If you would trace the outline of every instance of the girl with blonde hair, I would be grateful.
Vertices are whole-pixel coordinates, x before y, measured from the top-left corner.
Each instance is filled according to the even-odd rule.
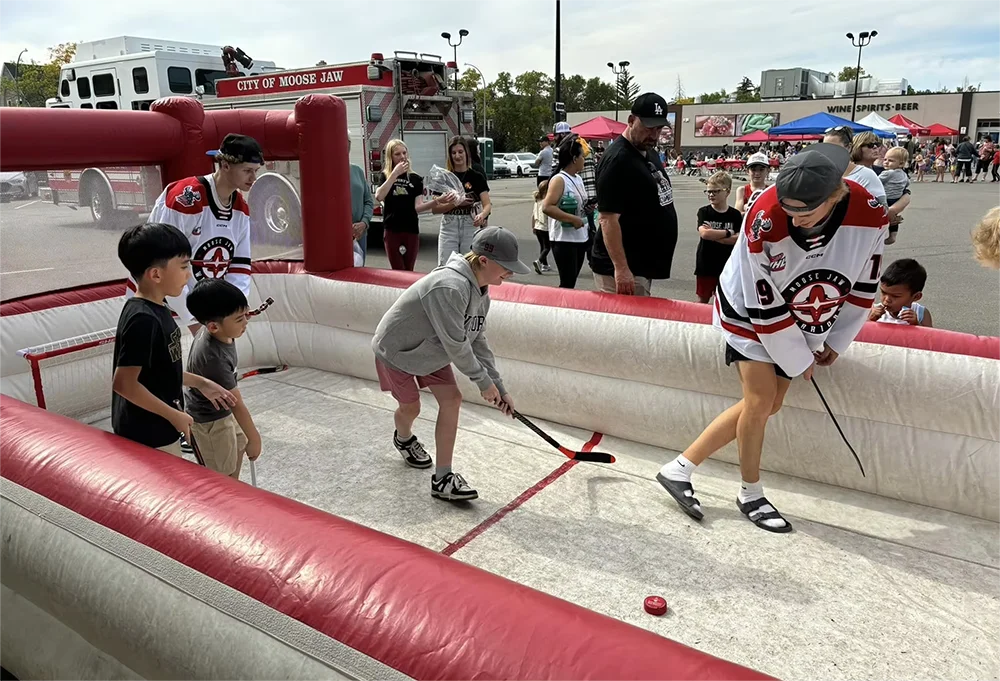
[[[383,207],[384,246],[391,269],[413,271],[419,248],[419,214],[433,210],[444,203],[439,198],[429,201],[423,200],[424,186],[422,177],[411,172],[407,146],[402,140],[392,139],[387,144],[383,153],[388,172],[382,173],[384,180],[377,190],[375,198]]]

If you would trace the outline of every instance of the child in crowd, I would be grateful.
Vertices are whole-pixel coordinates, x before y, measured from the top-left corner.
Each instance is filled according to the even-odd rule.
[[[905,324],[929,327],[934,327],[930,311],[917,302],[921,299],[927,276],[926,269],[913,259],[899,259],[890,264],[885,270],[880,279],[880,302],[875,305],[869,315],[869,321],[874,321],[893,324]]]
[[[720,276],[732,252],[737,239],[743,216],[738,210],[729,206],[728,201],[733,181],[728,173],[720,171],[708,178],[705,192],[708,196],[710,203],[697,211],[697,226],[700,236],[696,257],[696,294],[700,303],[709,303],[715,291]]]
[[[923,182],[923,179],[926,168],[925,163],[925,159],[922,153],[918,152],[914,160],[914,164],[916,171],[916,182]]]
[[[191,431],[206,467],[239,480],[244,452],[252,462],[261,455],[261,437],[237,387],[237,368],[238,360],[235,340],[243,335],[248,323],[248,301],[241,290],[225,280],[208,278],[200,281],[187,298],[188,310],[202,326],[194,340],[188,358],[188,371],[193,374],[211,380],[232,392],[236,402],[231,409],[215,409],[196,387],[186,390],[186,410],[193,420]]]
[[[531,270],[518,259],[518,240],[512,232],[498,227],[486,227],[475,233],[469,254],[451,254],[445,265],[424,276],[402,293],[378,324],[372,343],[381,389],[390,392],[396,400],[394,445],[409,466],[422,469],[431,467],[432,461],[411,429],[420,411],[419,388],[428,387],[439,405],[435,435],[437,460],[435,473],[431,480],[431,496],[451,501],[475,500],[479,495],[462,476],[451,471],[462,398],[451,367],[452,363],[478,387],[484,400],[497,407],[506,415],[513,415],[514,404],[501,379],[484,331],[490,306],[489,285],[500,285],[514,273],[527,274]]]
[[[938,153],[934,161],[935,179],[933,182],[937,182],[944,183],[944,177],[948,167],[948,163],[945,150],[941,149]]]
[[[887,205],[890,207],[900,200],[904,194],[909,193],[909,179],[905,170],[908,162],[908,153],[904,147],[894,147],[886,152],[884,160],[884,170],[879,176],[886,193]],[[898,224],[890,223],[889,234],[885,244],[893,244],[896,240],[896,235],[898,231]]]
[[[1000,270],[1000,207],[993,207],[973,229],[972,238],[974,249],[974,257],[982,266]]]
[[[117,328],[113,353],[112,408],[112,429],[118,435],[181,457],[180,435],[190,438],[192,418],[181,409],[183,386],[197,388],[214,409],[225,409],[235,403],[235,396],[211,380],[183,371],[181,333],[166,302],[166,297],[179,297],[190,278],[191,243],[183,233],[172,225],[153,223],[131,227],[119,238],[118,257],[136,283],[136,294],[125,301]]]
[[[549,180],[545,179],[539,182],[533,194],[534,201],[532,215],[532,230],[539,244],[540,250],[539,258],[533,262],[534,271],[539,275],[552,271],[547,261],[551,248],[548,226],[548,219],[543,210],[545,197],[547,193]]]
[[[767,183],[770,170],[769,159],[765,154],[758,152],[751,155],[747,161],[746,169],[749,175],[749,183],[738,190],[735,209],[742,214],[746,212],[748,206],[754,194],[761,192],[768,187]]]

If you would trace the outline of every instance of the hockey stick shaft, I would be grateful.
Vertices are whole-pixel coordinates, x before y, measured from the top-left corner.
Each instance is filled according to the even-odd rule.
[[[843,440],[855,459],[858,465],[863,477],[866,477],[865,471],[858,455],[844,433],[840,425],[828,404],[815,379],[811,378],[812,383],[823,404],[834,423]]]
[[[515,410],[512,410],[513,416],[541,437],[548,443],[570,459],[587,462],[604,463],[615,463],[615,459],[612,455],[600,452],[584,451],[573,451],[561,445],[544,431],[528,419]]]

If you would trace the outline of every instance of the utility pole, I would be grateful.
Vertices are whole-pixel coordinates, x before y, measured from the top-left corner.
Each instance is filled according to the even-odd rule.
[[[615,119],[618,123],[620,103],[619,93],[621,86],[621,75],[627,72],[627,68],[631,63],[628,61],[620,61],[619,64],[620,69],[616,70],[614,65],[611,61],[607,63],[608,66],[616,76],[616,93],[615,98],[616,114]]]
[[[473,68],[481,77],[483,84],[483,103],[482,116],[483,138],[487,138],[486,111],[487,83],[481,70],[471,63],[467,63],[466,66]]]
[[[555,47],[555,80],[554,82],[555,92],[553,109],[556,123],[561,120],[559,110],[559,104],[562,100],[561,95],[561,43],[560,0],[556,0]]]

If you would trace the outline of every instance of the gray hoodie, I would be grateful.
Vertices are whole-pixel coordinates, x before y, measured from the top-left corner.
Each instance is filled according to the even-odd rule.
[[[392,368],[416,376],[429,375],[451,363],[474,382],[482,392],[495,384],[502,396],[506,393],[485,334],[485,321],[490,305],[490,299],[485,287],[481,289],[471,267],[461,254],[452,254],[446,264],[437,268],[406,289],[382,318],[375,332],[372,344],[376,357]]]

